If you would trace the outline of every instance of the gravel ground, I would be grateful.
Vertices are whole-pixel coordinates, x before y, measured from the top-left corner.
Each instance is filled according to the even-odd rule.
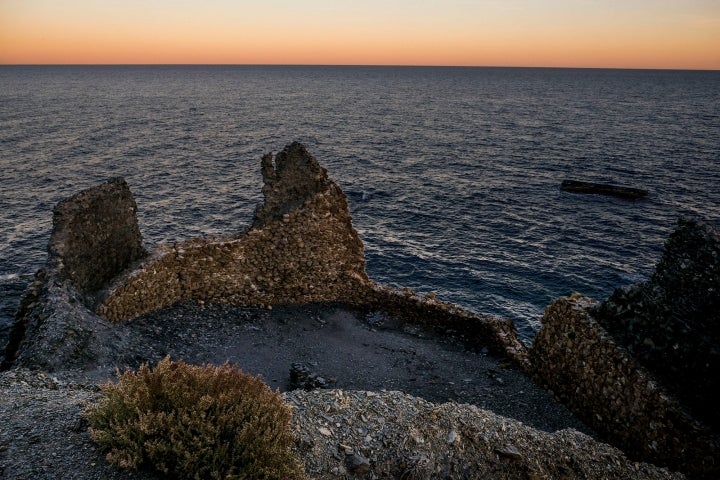
[[[294,428],[297,433],[297,446],[311,478],[682,478],[656,468],[627,461],[620,452],[577,431],[593,434],[561,405],[505,361],[480,352],[466,352],[462,346],[446,339],[432,338],[408,328],[397,328],[382,315],[357,312],[338,305],[311,305],[263,310],[216,304],[204,305],[186,302],[117,327],[127,336],[129,346],[121,358],[97,359],[92,370],[43,372],[14,369],[0,374],[0,479],[156,479],[152,474],[120,471],[108,465],[90,441],[80,414],[87,404],[99,400],[98,382],[111,378],[116,368],[135,368],[144,361],[153,363],[168,354],[194,364],[233,362],[249,373],[258,374],[274,388],[280,389],[294,408]],[[330,389],[290,391],[290,366],[297,362],[324,379]]]
[[[467,404],[449,403],[437,404],[399,392],[324,390],[295,390],[282,395],[293,407],[293,428],[296,434],[296,447],[311,479],[393,478],[412,479],[471,479],[482,478],[505,479],[680,479],[684,477],[650,465],[628,461],[620,451],[569,428],[548,434],[522,423]],[[0,479],[155,479],[161,477],[145,472],[122,471],[108,465],[89,439],[81,413],[87,404],[99,400],[100,394],[95,386],[62,382],[44,373],[19,369],[0,374]]]

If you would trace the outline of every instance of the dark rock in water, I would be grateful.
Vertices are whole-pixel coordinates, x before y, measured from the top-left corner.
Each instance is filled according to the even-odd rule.
[[[710,226],[694,220],[680,219],[676,230],[666,242],[664,252],[654,274],[648,282],[616,290],[593,314],[606,330],[642,364],[662,381],[673,394],[688,407],[693,415],[720,431],[720,415],[715,394],[720,391],[720,234]]]
[[[607,184],[587,182],[572,180],[564,180],[561,184],[561,190],[574,193],[589,194],[597,194],[629,199],[637,199],[647,196],[648,191],[641,189]]]

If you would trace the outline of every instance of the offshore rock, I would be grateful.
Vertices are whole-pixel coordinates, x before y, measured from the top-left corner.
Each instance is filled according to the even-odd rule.
[[[688,219],[680,219],[677,228],[666,242],[663,255],[653,275],[647,282],[616,290],[593,314],[604,328],[646,368],[652,372],[698,418],[720,432],[720,411],[717,407],[717,397],[707,392],[720,392],[720,235],[710,225]]]
[[[574,193],[587,194],[597,194],[611,196],[628,199],[637,199],[642,198],[648,195],[648,191],[643,189],[615,185],[611,184],[597,183],[573,180],[563,180],[560,186],[561,190]]]

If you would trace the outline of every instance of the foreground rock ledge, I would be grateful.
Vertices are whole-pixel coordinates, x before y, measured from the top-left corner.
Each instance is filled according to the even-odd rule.
[[[552,433],[540,432],[515,421],[472,406],[453,403],[434,404],[399,392],[374,392],[331,390],[297,391],[282,394],[293,409],[292,427],[296,434],[296,448],[311,479],[363,478],[428,480],[449,478],[536,479],[613,479],[642,480],[681,479],[686,477],[652,465],[631,461],[619,450],[573,430],[562,430]],[[118,480],[149,480],[159,478],[151,473],[119,470],[107,463],[90,440],[79,414],[86,404],[98,401],[101,395],[91,386],[58,381],[48,375],[19,368],[0,374],[0,478],[51,480],[59,478]]]

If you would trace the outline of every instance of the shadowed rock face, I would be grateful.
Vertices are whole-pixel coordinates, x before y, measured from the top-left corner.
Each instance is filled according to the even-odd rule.
[[[138,260],[146,255],[136,216],[137,209],[135,201],[126,182],[121,178],[115,178],[97,187],[83,191],[72,197],[59,203],[54,209],[52,236],[49,243],[49,260],[56,263],[61,277],[68,278],[80,292],[91,293],[103,288],[109,281]]]
[[[605,440],[626,452],[631,458],[644,460],[692,474],[694,478],[718,478],[720,468],[716,460],[720,451],[720,436],[706,425],[687,414],[683,406],[658,383],[655,377],[614,340],[589,312],[593,310],[594,302],[584,297],[575,296],[556,300],[548,306],[542,319],[542,328],[535,338],[529,354],[533,375],[538,383],[555,393],[558,399],[601,436]]]
[[[662,258],[649,281],[614,291],[608,300],[598,306],[582,298],[559,299],[548,307],[542,321],[542,328],[535,338],[529,356],[535,378],[550,389],[579,417],[609,441],[635,457],[675,468],[699,478],[717,478],[720,473],[720,412],[717,408],[717,393],[720,389],[720,235],[710,226],[697,221],[681,219],[666,243]]]
[[[717,398],[707,392],[720,392],[720,236],[711,226],[693,220],[681,219],[666,243],[663,255],[652,277],[647,282],[616,290],[593,314],[608,332],[640,362],[659,379],[701,419],[720,431],[720,411],[717,407]]]

